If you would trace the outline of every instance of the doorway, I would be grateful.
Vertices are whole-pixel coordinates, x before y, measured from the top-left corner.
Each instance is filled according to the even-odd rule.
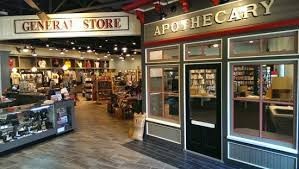
[[[217,64],[207,64],[187,65],[186,68],[186,146],[187,150],[193,151],[204,155],[219,159],[221,159],[221,63]]]

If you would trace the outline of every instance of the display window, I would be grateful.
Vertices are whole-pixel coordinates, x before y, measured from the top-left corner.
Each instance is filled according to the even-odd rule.
[[[179,57],[180,52],[179,45],[172,45],[174,46],[170,46],[155,48],[151,48],[146,50],[146,52],[147,60],[146,58],[147,63],[162,62],[178,62],[180,58]]]
[[[232,89],[231,106],[231,116],[232,121],[231,128],[232,133],[241,137],[254,139],[258,139],[267,143],[272,143],[295,149],[296,139],[297,100],[296,102],[297,94],[297,79],[298,73],[297,62],[285,62],[264,63],[256,63],[244,64],[240,63],[231,65],[231,85]]]
[[[184,44],[185,52],[184,56],[186,57],[184,59],[188,61],[189,60],[202,60],[217,59],[221,59],[222,57],[221,58],[222,45],[221,40],[213,40],[209,41],[206,41],[190,43]]]
[[[276,33],[256,35],[243,37],[231,38],[229,40],[229,56],[230,58],[239,57],[246,57],[271,55],[292,54],[297,54],[298,52],[298,31],[288,31],[286,32]]]
[[[178,124],[180,123],[179,102],[179,65],[161,65],[159,66],[147,66],[148,73],[147,76],[147,87],[148,105],[147,103],[148,109],[148,118]]]

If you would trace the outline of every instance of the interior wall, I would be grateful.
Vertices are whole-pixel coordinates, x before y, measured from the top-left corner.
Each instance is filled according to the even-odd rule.
[[[8,60],[9,52],[5,51],[0,51],[0,95],[2,94],[2,90],[8,89],[10,85],[9,69],[8,64]]]
[[[135,60],[131,60],[131,57],[126,59],[127,60],[123,61],[117,58],[114,58],[114,60],[109,62],[109,68],[112,69],[116,69],[116,72],[120,71],[124,72],[125,70],[132,69],[137,69],[138,66],[140,70],[141,68],[141,55],[134,55]]]

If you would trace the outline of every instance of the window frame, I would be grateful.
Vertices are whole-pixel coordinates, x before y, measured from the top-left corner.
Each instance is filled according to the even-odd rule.
[[[181,101],[180,80],[180,64],[166,64],[168,65],[162,64],[156,64],[154,65],[145,65],[145,70],[146,86],[146,121],[152,122],[178,128],[181,128],[181,120],[182,122],[181,115],[181,107],[180,103]],[[161,116],[161,119],[150,117],[150,90],[149,92],[150,82],[149,75],[151,67],[152,68],[162,68],[164,73],[164,68],[174,67],[178,68],[178,73],[179,77],[178,82],[178,118],[179,118],[177,123],[166,120],[165,120],[163,116]],[[162,97],[163,95],[162,100],[164,103],[164,85],[163,86],[161,91]],[[162,80],[163,85],[164,83],[163,77]],[[163,113],[164,111],[164,104],[163,105]]]
[[[299,72],[295,72],[299,70],[299,59],[274,59],[269,62],[269,60],[263,60],[241,61],[232,61],[228,62],[228,68],[227,66],[228,74],[228,80],[227,85],[228,83],[227,89],[228,93],[227,97],[228,103],[227,112],[228,110],[227,122],[228,120],[227,127],[227,138],[231,140],[237,141],[263,147],[269,148],[286,152],[294,154],[298,154],[298,112],[299,102],[298,104],[299,96],[298,92],[299,90],[299,85],[298,78]],[[251,136],[246,134],[242,134],[234,132],[233,123],[234,123],[233,104],[234,99],[233,78],[233,65],[252,65],[257,64],[255,65],[270,64],[282,64],[280,63],[289,64],[294,64],[294,88],[296,95],[293,102],[294,112],[294,119],[295,123],[293,127],[294,127],[294,137],[293,135],[294,142],[293,144],[280,141],[267,138]],[[271,102],[265,101],[261,98],[257,100],[259,103],[266,104]],[[289,147],[283,144],[291,144],[294,147]]]
[[[228,38],[228,44],[227,49],[228,47],[227,53],[228,59],[241,59],[252,58],[267,57],[282,56],[297,56],[299,53],[299,31],[298,29],[294,29],[294,30],[281,31],[268,33],[264,33],[251,35],[239,36]],[[231,46],[232,40],[238,39],[249,38],[248,41],[251,38],[262,36],[269,36],[278,34],[291,33],[293,32],[298,36],[294,36],[295,40],[295,44],[294,46],[298,48],[296,49],[295,49],[294,53],[284,52],[286,53],[280,52],[275,53],[277,54],[268,53],[270,54],[264,53],[256,53],[256,55],[247,55],[245,54],[241,56],[231,56],[231,50],[232,50]]]
[[[221,60],[223,57],[223,53],[222,55],[223,49],[223,40],[221,39],[211,39],[213,40],[199,41],[187,43],[184,43],[183,46],[183,55],[184,61],[197,61],[214,60]],[[187,52],[189,51],[185,50],[188,48],[188,45],[204,44],[212,42],[217,42],[220,41],[219,57],[214,58],[210,58],[206,56],[207,57],[202,58],[200,58],[204,56],[197,56],[196,58],[192,59],[189,57],[188,56]]]
[[[147,48],[145,50],[145,64],[158,63],[173,63],[180,62],[180,56],[181,58],[180,51],[180,44],[176,44],[174,45],[169,45],[157,47]],[[178,58],[174,60],[164,60],[164,58],[157,60],[150,60],[150,53],[151,51],[162,50],[162,53],[166,48],[166,50],[172,48],[177,48],[178,52]],[[162,56],[163,58],[163,55]]]

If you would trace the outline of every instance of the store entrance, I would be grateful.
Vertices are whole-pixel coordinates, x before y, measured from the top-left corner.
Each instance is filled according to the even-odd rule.
[[[186,66],[186,110],[186,137],[187,149],[202,154],[215,158],[221,159],[221,64],[206,64],[202,65],[200,64],[198,65],[190,65]]]

